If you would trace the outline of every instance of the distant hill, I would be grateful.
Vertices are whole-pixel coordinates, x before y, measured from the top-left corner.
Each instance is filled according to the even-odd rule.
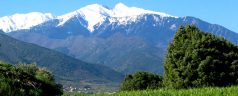
[[[105,84],[110,83],[118,83],[123,77],[123,75],[107,67],[100,65],[86,63],[82,61],[75,59],[71,57],[55,51],[35,45],[35,44],[26,43],[12,38],[8,36],[3,34],[0,31],[0,60],[2,60],[13,64],[20,63],[35,63],[39,66],[41,67],[45,67],[51,71],[55,76],[58,82],[60,82],[66,85],[69,84],[73,85],[71,84],[81,85],[85,83]]]

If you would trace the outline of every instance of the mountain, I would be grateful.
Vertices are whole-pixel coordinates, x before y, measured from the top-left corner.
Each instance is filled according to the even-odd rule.
[[[55,50],[68,55],[87,62],[95,64],[101,64],[109,67],[119,72],[126,74],[141,70],[163,74],[163,66],[162,64],[165,52],[168,45],[177,30],[181,25],[194,24],[199,28],[206,32],[211,32],[216,35],[221,36],[236,44],[238,43],[237,38],[238,34],[217,24],[211,24],[197,18],[188,16],[184,17],[178,17],[169,15],[165,13],[152,11],[134,7],[128,7],[120,2],[114,8],[110,8],[97,4],[89,5],[75,11],[55,18],[30,28],[31,29],[25,29],[8,32],[7,35],[26,42],[32,43]]]
[[[54,16],[52,14],[48,13],[32,12],[33,13],[23,14],[15,14],[11,16],[5,16],[0,18],[0,30],[1,28],[4,32],[8,32],[15,31],[21,29],[29,29],[29,28],[42,23],[49,20],[54,18]]]
[[[66,86],[69,85],[81,86],[86,85],[91,83],[96,84],[102,84],[102,85],[114,83],[119,83],[121,79],[122,80],[123,76],[122,74],[115,71],[107,67],[101,65],[85,63],[85,62],[75,59],[71,57],[55,51],[42,47],[38,46],[34,44],[27,43],[14,39],[13,38],[6,35],[0,33],[0,60],[2,60],[12,64],[23,63],[36,63],[38,66],[47,68],[48,69],[54,74],[57,81]]]
[[[170,16],[170,15],[163,13],[159,12],[155,12],[138,8],[134,7],[132,7],[130,8],[121,3],[119,3],[112,9],[108,8],[108,7],[97,4],[95,4],[89,5],[80,9],[62,16],[59,16],[57,19],[61,20],[60,21],[59,25],[62,25],[70,19],[74,17],[82,17],[85,21],[86,19],[87,25],[86,23],[87,28],[90,32],[94,31],[94,27],[96,24],[100,24],[100,23],[104,22],[107,17],[131,17],[136,16],[142,14],[157,14],[165,17]]]

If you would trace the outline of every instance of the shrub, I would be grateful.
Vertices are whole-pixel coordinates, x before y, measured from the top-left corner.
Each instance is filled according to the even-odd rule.
[[[192,25],[192,26],[181,27],[175,35],[174,39],[170,44],[167,51],[167,55],[165,59],[164,70],[165,68],[164,81],[164,85],[171,88],[186,88],[192,87],[215,86],[227,86],[237,84],[238,76],[238,47],[229,42],[223,38],[215,36],[209,33],[205,33],[199,30],[196,26]]]
[[[120,90],[124,90],[122,91],[129,90],[127,91],[134,90],[138,90],[151,89],[155,89],[162,86],[161,80],[162,82],[162,77],[158,75],[153,74],[148,72],[136,72],[136,73],[128,75],[127,75],[121,85]]]

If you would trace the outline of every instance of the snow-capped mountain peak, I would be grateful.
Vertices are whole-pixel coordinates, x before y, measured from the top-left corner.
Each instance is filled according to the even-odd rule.
[[[120,17],[133,16],[145,14],[155,14],[159,15],[163,17],[174,17],[176,16],[172,16],[165,13],[152,11],[143,9],[142,8],[132,7],[128,7],[122,3],[120,3],[116,4],[116,5],[112,11],[113,11],[113,17]]]
[[[4,32],[8,32],[15,31],[21,29],[28,29],[33,26],[40,24],[46,21],[50,20],[55,17],[50,13],[46,13],[34,12],[30,12],[32,13],[22,14],[15,14],[11,16],[5,16],[0,18],[0,29],[4,31]]]
[[[110,16],[110,12],[111,14],[110,10],[103,6],[98,4],[91,4],[93,5],[89,5],[84,7],[80,9],[65,15],[61,16],[58,17],[59,20],[60,18],[61,23],[60,21],[59,25],[63,25],[66,21],[75,16],[79,15],[83,17],[88,23],[87,26],[90,31],[92,31],[95,29],[92,27],[98,23],[104,21],[104,19],[108,16]]]
[[[119,3],[115,5],[114,9],[121,10],[125,10],[130,8],[122,3]]]
[[[89,5],[85,7],[80,9],[79,11],[80,13],[85,19],[88,23],[88,29],[92,32],[94,29],[94,25],[98,24],[99,23],[104,21],[106,17],[110,16],[111,12],[111,10],[101,5],[97,4],[91,4],[93,5]]]
[[[123,4],[123,3],[119,3],[114,6],[114,8],[109,8],[105,6],[98,4],[94,4],[88,5],[75,11],[69,13],[55,18],[52,14],[48,13],[43,13],[35,12],[24,14],[15,14],[11,16],[5,16],[0,18],[0,29],[4,31],[5,32],[9,32],[18,30],[23,29],[28,29],[32,27],[52,19],[56,19],[60,20],[58,26],[62,26],[69,20],[74,17],[80,17],[84,19],[87,23],[87,24],[82,25],[85,26],[91,32],[95,31],[94,30],[94,26],[98,24],[100,24],[106,20],[107,17],[111,21],[113,21],[118,22],[122,24],[128,24],[128,22],[136,22],[138,17],[141,15],[146,14],[156,14],[161,16],[162,17],[176,17],[166,14],[167,13],[158,12],[147,10],[141,8],[133,7],[129,7]]]
[[[156,14],[161,16],[162,17],[174,17],[176,16],[172,16],[165,13],[152,11],[139,8],[135,7],[129,7],[125,5],[122,3],[117,3],[114,8],[111,9],[107,7],[97,4],[88,5],[78,10],[67,14],[62,16],[60,16],[57,18],[61,21],[58,26],[63,25],[66,21],[75,16],[81,15],[79,16],[81,16],[88,22],[87,27],[91,32],[94,30],[94,26],[104,21],[106,19],[104,18],[111,17],[116,18],[118,17],[124,19],[122,20],[117,20],[120,21],[126,22],[123,20],[129,20],[128,17],[132,17],[133,21],[135,21],[136,16],[142,15],[145,14]],[[124,17],[126,18],[123,18]]]

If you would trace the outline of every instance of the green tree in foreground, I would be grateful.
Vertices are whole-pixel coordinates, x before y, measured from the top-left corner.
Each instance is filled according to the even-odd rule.
[[[8,64],[4,62],[0,62],[0,95],[3,96],[52,96],[61,95],[62,93],[62,89],[61,85],[55,83],[53,76],[45,69],[39,68],[34,64],[20,64],[15,66]]]
[[[176,88],[203,87],[206,86],[227,86],[237,84],[238,78],[238,47],[229,42],[223,38],[217,37],[209,33],[205,33],[201,31],[193,25],[191,26],[181,27],[175,35],[173,42],[169,46],[167,52],[168,52],[165,61],[164,67],[165,71],[163,83],[164,82],[165,87]]]
[[[162,77],[158,75],[153,74],[148,72],[137,72],[134,74],[127,75],[121,85],[120,90],[124,91],[137,90],[151,89],[155,89],[162,86]]]

